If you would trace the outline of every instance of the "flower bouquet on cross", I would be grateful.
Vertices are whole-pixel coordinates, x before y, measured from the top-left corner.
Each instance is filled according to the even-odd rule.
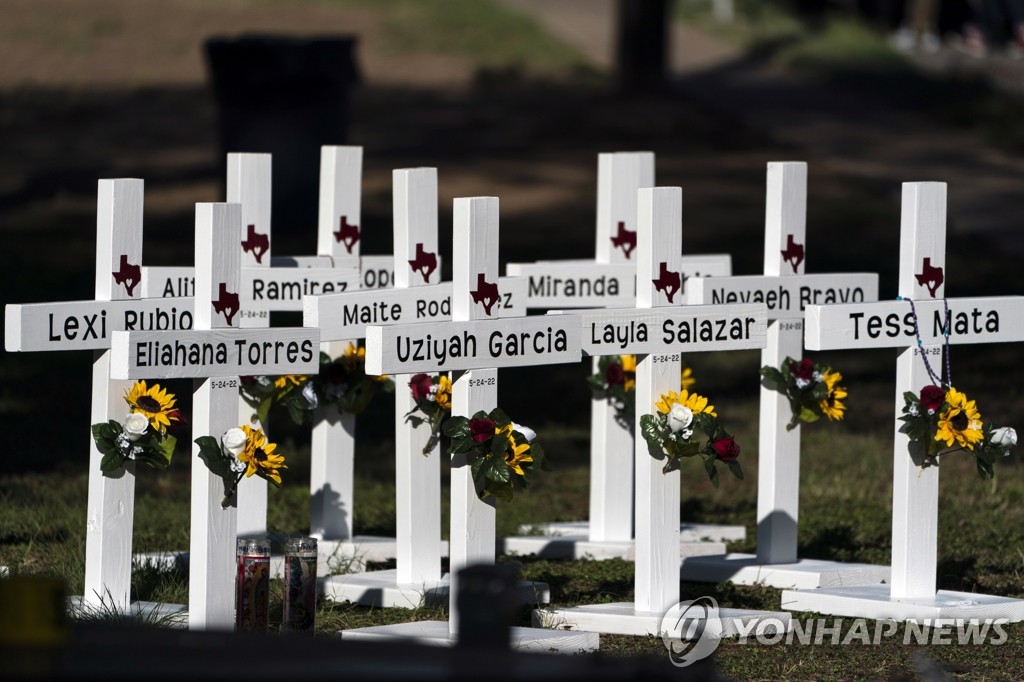
[[[149,386],[142,380],[135,383],[125,396],[130,411],[122,424],[114,420],[93,424],[91,428],[93,439],[102,456],[100,466],[104,474],[114,472],[123,467],[127,461],[140,461],[155,469],[166,470],[170,464],[177,440],[170,432],[186,423],[184,416],[175,406],[177,398],[157,384]]]
[[[715,487],[720,486],[716,462],[723,462],[735,477],[742,479],[743,473],[738,458],[741,448],[722,425],[713,406],[706,397],[690,392],[684,388],[678,395],[674,390],[662,395],[655,405],[656,414],[643,414],[640,419],[641,432],[647,443],[649,452],[654,459],[665,460],[663,474],[679,469],[682,458],[700,456],[710,480]],[[705,436],[707,441],[701,442],[697,429]]]
[[[211,472],[221,478],[224,484],[224,497],[221,504],[222,508],[228,508],[233,503],[238,484],[244,477],[259,476],[279,487],[282,481],[279,470],[287,468],[284,456],[276,452],[277,445],[268,441],[267,437],[261,429],[244,424],[227,430],[219,440],[212,436],[202,436],[194,440],[200,449],[199,457]]]
[[[907,435],[912,443],[924,448],[924,465],[936,465],[938,456],[958,451],[964,451],[974,456],[978,473],[982,479],[994,477],[994,463],[1007,455],[1017,442],[1016,430],[1010,427],[994,428],[991,423],[984,423],[974,400],[968,400],[966,394],[951,387],[942,387],[931,384],[922,388],[918,395],[908,391],[904,393],[905,403],[899,420],[905,423],[899,430]]]
[[[365,348],[350,342],[342,355],[332,360],[328,354],[321,352],[319,373],[315,375],[251,376],[240,377],[240,391],[244,399],[256,409],[256,417],[260,423],[265,423],[273,405],[280,405],[285,408],[294,423],[301,424],[311,421],[312,412],[320,406],[336,406],[339,411],[357,414],[366,409],[379,390],[390,394],[394,389],[394,383],[387,375],[373,376],[365,374]]]
[[[813,423],[825,417],[830,421],[839,421],[843,419],[845,408],[843,401],[847,396],[847,389],[840,385],[843,376],[828,366],[813,363],[810,359],[804,358],[798,361],[788,356],[778,369],[767,365],[761,368],[762,383],[766,388],[779,392],[789,400],[792,417],[786,428],[790,430],[796,428],[800,422]]]
[[[416,407],[405,415],[405,420],[415,428],[425,423],[429,425],[430,435],[422,451],[422,455],[428,455],[437,445],[440,439],[442,425],[451,412],[452,383],[447,374],[442,374],[435,376],[422,373],[412,376],[409,385]]]
[[[536,441],[536,433],[530,428],[513,423],[500,408],[494,408],[489,413],[480,410],[470,418],[459,416],[449,418],[443,425],[443,433],[451,439],[451,455],[464,455],[471,468],[478,495],[482,499],[491,496],[508,501],[512,500],[517,489],[527,488],[533,475],[538,469],[548,470],[543,449]]]
[[[586,377],[594,398],[608,400],[616,410],[615,417],[617,423],[623,428],[632,431],[634,427],[635,411],[635,383],[637,360],[635,354],[599,356],[597,372]],[[695,384],[692,369],[684,364],[681,374],[681,387],[687,390]]]

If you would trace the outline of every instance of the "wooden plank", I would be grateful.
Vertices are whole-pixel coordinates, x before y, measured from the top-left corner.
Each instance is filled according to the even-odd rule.
[[[434,285],[369,291],[353,291],[342,294],[332,294],[303,297],[303,325],[320,328],[322,340],[365,338],[367,326],[450,320],[452,313],[451,302],[452,282],[445,282]],[[500,299],[496,306],[503,316],[521,316],[526,313],[522,293],[525,282],[520,278],[502,277],[498,283]]]
[[[571,314],[520,318],[489,319],[392,326],[371,325],[367,327],[366,371],[371,374],[386,374],[510,367],[516,366],[553,364],[571,362],[580,357],[581,327],[577,318]]]
[[[625,353],[687,353],[759,348],[764,348],[767,320],[764,306],[758,304],[739,304],[723,309],[718,306],[681,306],[646,309],[631,308],[582,310],[572,313],[582,321],[582,349],[584,353],[595,356]],[[549,314],[546,319],[557,317]]]
[[[111,350],[112,354],[111,373],[116,378],[152,378],[157,379],[176,378],[227,377],[264,374],[317,373],[319,365],[318,347],[319,331],[311,328],[273,328],[261,329],[219,328],[209,332],[199,329],[181,332],[113,332]]]
[[[697,278],[688,279],[686,287],[686,300],[688,304],[702,304],[719,305],[739,303],[764,303],[768,310],[769,319],[801,319],[805,308],[810,305],[828,305],[840,303],[858,303],[878,300],[878,275],[874,273],[825,273],[795,276],[744,276]]]
[[[916,343],[914,317],[910,303],[905,300],[873,303],[821,306],[808,306],[805,327],[805,345],[809,350],[854,349],[901,347]],[[945,308],[948,304],[951,326],[949,340],[951,344],[976,344],[1024,341],[1024,316],[1022,312],[1023,296],[953,298],[942,300],[914,300],[922,342],[926,345],[940,345],[944,342],[943,331],[947,319]]]
[[[174,331],[191,329],[194,323],[193,314],[194,302],[192,298],[167,300],[140,298],[142,299],[92,300],[28,304],[8,304],[5,308],[5,348],[8,352],[88,350],[102,350],[110,348],[111,334],[115,331]]]

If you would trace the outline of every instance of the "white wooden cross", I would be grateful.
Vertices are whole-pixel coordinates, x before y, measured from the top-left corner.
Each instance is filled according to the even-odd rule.
[[[803,354],[803,310],[809,304],[837,301],[862,302],[878,300],[878,274],[864,273],[806,274],[806,222],[807,166],[805,162],[771,162],[767,169],[764,276],[693,278],[688,282],[687,303],[717,304],[759,300],[767,304],[769,317],[768,342],[761,354],[761,364],[777,368],[789,357],[799,360]],[[739,553],[685,557],[682,572],[684,580],[716,582],[727,580],[740,584],[763,584],[780,588],[881,583],[889,580],[889,567],[798,558],[797,537],[799,497],[800,427],[787,431],[791,409],[785,396],[762,386],[760,396],[757,555]]]
[[[528,278],[527,306],[538,310],[634,306],[636,298],[637,189],[655,186],[655,158],[653,152],[616,152],[598,154],[597,231],[596,259],[507,264],[506,273]],[[633,452],[633,433],[616,419],[616,408],[606,400],[591,400],[589,520],[584,521],[529,524],[545,533],[539,536],[514,536],[500,539],[501,551],[512,554],[606,558],[633,558],[633,467],[631,459],[623,454]],[[744,526],[683,523],[683,554],[725,552],[721,540],[742,540],[746,535]],[[731,259],[728,254],[684,255],[681,260],[683,277],[731,275]],[[589,362],[594,372],[598,371],[599,356]]]
[[[309,373],[318,369],[319,331],[307,328],[242,328],[239,324],[240,299],[238,291],[240,277],[241,205],[230,203],[201,203],[196,205],[195,264],[195,327],[192,331],[114,332],[111,345],[110,376],[125,379],[143,378],[195,378],[192,423],[194,436],[209,435],[218,439],[238,422],[239,375]],[[222,507],[223,481],[198,460],[199,446],[193,446],[189,573],[189,627],[193,629],[229,629],[233,627],[236,520],[236,506]]]
[[[949,344],[1024,342],[1024,297],[945,298],[946,183],[918,182],[903,184],[898,292],[901,300],[806,307],[805,345],[811,350],[878,348],[898,348],[895,409],[892,424],[894,435],[894,473],[892,526],[892,584],[782,591],[783,609],[892,620],[1008,618],[1010,622],[1024,620],[1024,600],[982,594],[936,590],[939,466],[922,466],[912,458],[909,437],[900,431],[904,392],[920,393],[921,388],[932,383],[923,359],[930,358],[934,367],[942,361],[945,328]],[[920,343],[914,329],[919,327]]]
[[[638,190],[638,233],[637,298],[635,309],[575,311],[583,323],[583,350],[590,355],[608,354],[627,340],[622,351],[637,354],[635,431],[640,432],[640,416],[655,412],[654,404],[667,392],[680,390],[681,358],[685,353],[763,348],[766,340],[766,309],[763,302],[714,306],[682,306],[681,256],[682,222],[682,188],[657,187]],[[680,470],[663,473],[664,462],[651,456],[645,439],[636,438],[634,450],[635,482],[635,538],[636,546],[634,602],[535,610],[534,621],[545,627],[631,635],[656,635],[661,632],[663,615],[680,600]],[[734,613],[723,614],[733,618],[754,619],[769,617],[763,613]],[[702,467],[694,466],[689,475],[704,475]],[[718,405],[718,413],[727,413],[727,406]]]
[[[368,327],[366,369],[373,374],[455,371],[452,415],[470,417],[479,410],[489,411],[497,406],[497,368],[575,362],[580,360],[580,326],[575,317],[500,317],[496,303],[501,294],[498,272],[498,199],[493,197],[456,198],[454,208],[452,321],[404,325]],[[428,621],[342,631],[342,639],[410,638],[437,643],[453,643],[459,630],[458,571],[470,565],[495,563],[495,499],[481,500],[464,454],[452,457],[451,494],[449,621]],[[512,628],[512,647],[573,652],[598,648],[598,637],[525,628]]]
[[[271,229],[271,156],[267,154],[232,153],[228,155],[227,202],[242,205],[243,238],[239,243],[242,267],[240,326],[249,328],[270,327],[272,311],[301,311],[304,296],[334,293],[356,289],[362,277],[359,268],[359,217],[362,147],[328,147],[323,147],[321,162],[319,256],[274,257]],[[323,500],[324,478],[330,470],[323,449],[333,440],[340,441],[341,461],[351,454],[347,430],[322,428],[313,460],[311,517],[315,528],[322,529],[325,523],[337,524],[336,534],[348,537],[350,519],[324,518],[329,507]],[[241,536],[259,537],[267,533],[267,483],[261,479],[238,490],[238,531]],[[144,269],[148,296],[190,294],[194,276],[194,267],[152,267]],[[239,395],[239,422],[257,425],[251,404]],[[371,274],[374,281],[389,279],[389,269]],[[163,561],[176,560],[176,556],[164,554]],[[326,351],[339,353],[338,347],[331,346]],[[344,478],[344,465],[337,476]]]
[[[193,324],[192,299],[163,300],[143,299],[141,278],[143,199],[144,181],[140,179],[105,179],[98,182],[95,300],[36,304],[8,304],[5,308],[5,350],[10,351],[46,351],[93,350],[91,423],[123,421],[129,410],[124,398],[133,382],[110,379],[110,346],[112,332],[127,329],[190,329]],[[87,610],[97,609],[137,615],[168,614],[185,609],[181,606],[130,601],[135,464],[129,461],[118,473],[103,474],[99,468],[103,457],[90,436],[84,595],[76,602]]]
[[[427,439],[426,426],[414,429],[404,418],[415,405],[407,386],[412,375],[396,375],[396,539],[360,537],[359,544],[344,543],[335,550],[341,556],[368,555],[376,545],[387,540],[395,544],[396,569],[339,575],[325,581],[323,594],[332,599],[353,601],[364,605],[416,608],[425,596],[432,598],[447,594],[447,576],[440,573],[440,558],[447,555],[447,543],[440,541],[440,472],[438,451],[425,457],[421,450]],[[387,325],[452,319],[452,282],[440,283],[440,258],[437,231],[437,172],[436,168],[398,169],[393,172],[394,236],[394,273],[395,289],[306,297],[304,325],[319,327],[323,341],[339,338],[364,338],[370,324]],[[495,308],[503,315],[524,315],[525,281],[520,278],[500,278],[499,285],[502,295]]]
[[[410,608],[418,606],[424,593],[438,589],[441,583],[441,557],[444,550],[441,538],[440,491],[440,452],[422,455],[426,428],[413,429],[403,418],[415,406],[408,389],[409,375],[395,376],[396,462],[396,570],[330,576],[324,583],[323,592],[328,598],[378,606],[399,606]],[[429,293],[440,279],[437,221],[437,170],[433,168],[395,169],[393,178],[395,289],[306,298],[304,324],[321,328],[322,339],[363,338],[368,322],[398,323],[416,320],[429,309],[442,314],[450,309],[450,285],[447,299],[434,299]],[[354,547],[340,549],[345,554],[359,551]],[[350,514],[350,509],[342,509],[335,513]],[[352,498],[342,496],[341,505]]]

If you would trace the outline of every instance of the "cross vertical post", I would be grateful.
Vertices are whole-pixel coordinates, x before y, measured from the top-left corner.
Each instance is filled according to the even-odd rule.
[[[270,154],[228,153],[227,161],[226,202],[240,204],[242,233],[241,267],[270,267],[272,255],[271,214],[272,159]],[[266,481],[257,477],[238,489],[237,530],[240,537],[258,537],[267,534],[268,493]],[[239,317],[239,326],[246,328],[270,327],[270,316],[268,311],[254,311],[250,316],[243,310]],[[247,423],[256,428],[263,428],[248,402],[239,394],[238,398],[239,408],[238,424]]]
[[[807,164],[803,162],[769,162],[767,169],[765,224],[764,276],[693,278],[688,282],[687,299],[688,303],[711,304],[741,300],[764,301],[768,306],[769,322],[767,344],[761,352],[761,365],[779,368],[788,357],[799,361],[803,354],[803,318],[805,304],[819,299],[877,301],[878,275],[869,273],[806,274],[807,253],[806,232]],[[757,530],[757,555],[737,553],[684,557],[682,574],[685,580],[715,582],[726,580],[740,584],[764,584],[779,588],[882,583],[889,581],[889,567],[798,558],[799,476],[802,425],[790,430],[791,409],[786,396],[763,385],[760,389]]]
[[[135,463],[128,461],[118,473],[100,474],[100,464],[103,456],[90,436],[89,478],[83,603],[88,607],[106,606],[121,612],[126,611],[130,601],[134,507]],[[122,261],[130,265],[141,266],[144,182],[140,179],[99,180],[98,189],[95,297],[98,301],[124,300],[138,295],[137,280],[115,281]],[[94,350],[92,377],[91,423],[104,423],[109,420],[122,421],[129,411],[124,399],[133,382],[110,379],[110,350]]]
[[[634,431],[641,434],[642,415],[656,412],[656,404],[664,395],[681,390],[681,358],[685,353],[764,348],[767,315],[764,303],[714,306],[681,305],[683,296],[682,259],[682,189],[676,186],[638,189],[637,299],[635,308],[573,310],[582,323],[584,353],[594,356],[609,354],[612,347],[637,356]],[[656,635],[663,631],[662,616],[679,602],[681,529],[680,518],[681,483],[680,468],[666,469],[661,446],[655,454],[645,438],[635,438],[633,452],[635,472],[635,569],[633,602],[535,609],[532,622],[546,627],[615,634]],[[789,614],[768,614],[761,612],[723,612],[733,620],[759,621],[770,616],[784,626]],[[733,626],[726,631],[736,635],[737,629]]]
[[[355,415],[332,408],[319,407],[315,412],[311,441],[311,535],[323,541],[335,542],[351,539],[354,534],[353,518],[355,429],[356,423]],[[358,267],[361,239],[361,202],[362,146],[324,146],[321,151],[319,215],[317,251],[319,255],[332,257],[336,267]],[[322,343],[321,350],[334,358],[342,354],[350,341],[340,340]]]

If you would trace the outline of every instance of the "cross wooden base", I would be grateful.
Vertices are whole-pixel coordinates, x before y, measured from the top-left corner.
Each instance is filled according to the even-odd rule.
[[[599,637],[597,633],[589,632],[572,632],[531,628],[513,627],[510,633],[510,646],[511,650],[572,654],[597,651],[599,647]],[[419,643],[442,646],[450,646],[456,643],[456,636],[449,632],[449,623],[445,621],[421,621],[394,625],[380,626],[339,631],[338,636],[346,640],[374,641],[404,639],[416,639]]]
[[[389,607],[413,609],[423,605],[436,605],[447,603],[449,596],[449,574],[443,575],[440,580],[416,584],[399,584],[396,569],[363,573],[332,576],[325,581],[322,591],[325,598],[337,601],[349,601],[365,606]],[[522,580],[519,584],[516,594],[520,603],[530,605],[550,603],[550,588],[546,583]]]
[[[640,612],[635,610],[635,604],[629,603],[596,604],[554,609],[535,609],[531,620],[535,626],[563,630],[639,636],[658,636],[662,631],[663,613]],[[777,612],[731,609],[719,609],[723,637],[734,637],[742,632],[753,633],[762,632],[767,633],[790,630],[791,615],[783,611]]]
[[[710,541],[715,542],[742,541],[746,540],[746,528],[741,525],[725,525],[690,523],[685,522],[680,524],[680,541],[685,542]],[[589,537],[590,531],[590,521],[574,521],[572,522],[556,522],[524,525],[519,528],[521,533],[539,533],[545,536],[578,536]]]
[[[812,590],[786,590],[782,592],[781,605],[783,609],[800,612],[813,612],[830,615],[857,617],[879,620],[920,621],[927,619],[950,621],[970,619],[1006,619],[1010,622],[1024,621],[1024,600],[990,595],[940,590],[933,597],[893,599],[889,585],[840,587]]]
[[[784,589],[815,589],[825,587],[833,587],[882,584],[890,582],[891,569],[887,566],[853,563],[845,563],[808,559],[799,559],[793,563],[768,564],[751,554],[730,553],[729,554],[685,557],[682,562],[681,579],[686,581],[715,583],[726,581],[741,585],[763,585]]]
[[[130,602],[126,612],[116,614],[141,623],[184,629],[188,627],[187,605],[140,601]],[[113,615],[112,611],[106,607],[87,604],[82,596],[72,596],[67,599],[67,605],[69,616],[75,619],[86,619]]]
[[[633,540],[613,541],[591,541],[585,534],[575,535],[564,535],[534,536],[515,536],[499,538],[497,550],[499,554],[526,556],[533,555],[547,559],[574,559],[589,558],[599,560],[621,558],[630,561],[635,561],[635,544]],[[689,557],[724,554],[726,550],[725,544],[721,542],[682,541],[680,545],[680,557]]]

